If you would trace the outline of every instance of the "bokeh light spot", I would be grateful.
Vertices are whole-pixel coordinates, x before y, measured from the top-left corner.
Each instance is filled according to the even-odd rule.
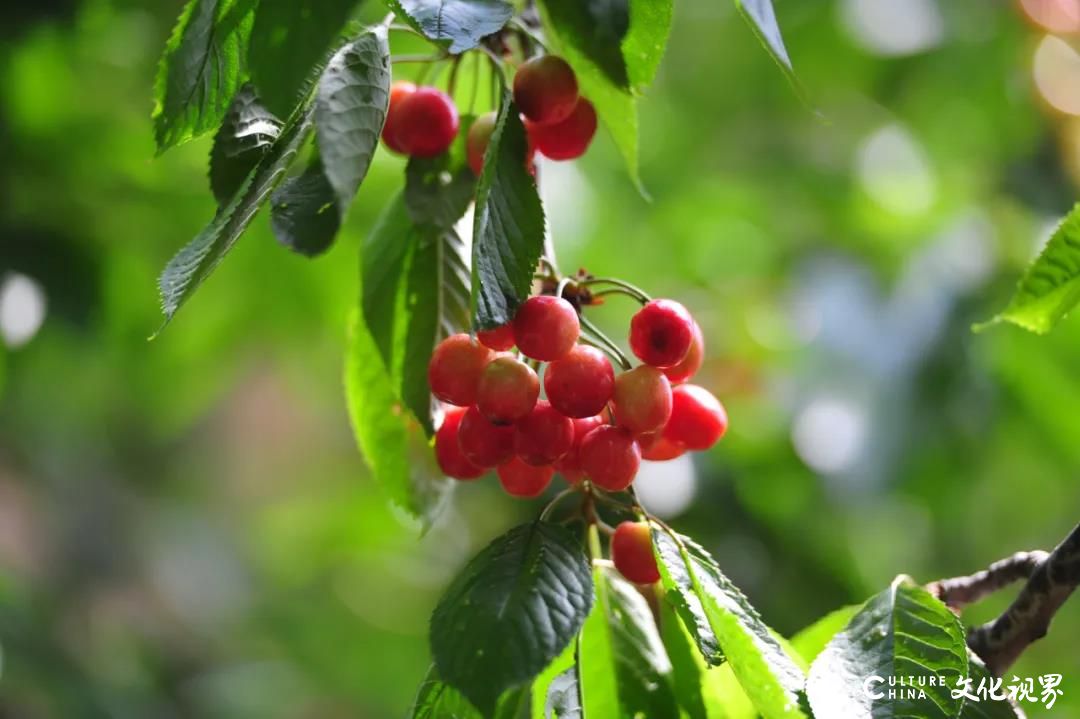
[[[9,273],[0,280],[0,335],[8,347],[15,348],[24,345],[34,337],[43,323],[46,313],[46,297],[41,285],[31,278],[18,273]]]

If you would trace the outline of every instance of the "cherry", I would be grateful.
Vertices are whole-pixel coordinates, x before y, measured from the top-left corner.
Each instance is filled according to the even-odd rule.
[[[584,154],[592,140],[597,127],[597,117],[593,105],[586,99],[580,98],[572,113],[565,119],[560,122],[548,124],[539,124],[526,120],[526,128],[537,150],[552,160],[568,160],[577,158]]]
[[[529,414],[517,421],[515,428],[514,449],[519,458],[528,464],[539,466],[551,464],[566,454],[572,447],[574,436],[574,427],[571,419],[560,413],[545,400],[539,400]]]
[[[576,345],[580,332],[579,318],[573,306],[564,299],[548,295],[541,295],[528,298],[518,309],[513,321],[514,341],[521,352],[532,359],[549,362],[559,359],[567,354]]]
[[[668,368],[662,370],[673,385],[685,382],[692,378],[701,367],[704,357],[704,340],[702,332],[696,320],[693,324],[693,338],[689,349],[683,360]]]
[[[670,419],[664,429],[664,437],[673,441],[682,443],[690,450],[706,450],[713,446],[726,432],[728,420],[725,410],[717,398],[707,390],[697,385],[685,384],[675,387],[672,391],[672,410]]]
[[[513,329],[511,324],[508,323],[490,330],[481,330],[477,332],[477,337],[481,344],[494,350],[503,351],[511,349],[514,345]]]
[[[495,358],[485,367],[479,379],[476,394],[476,403],[479,411],[490,421],[496,424],[509,424],[529,414],[536,404],[540,389],[539,380],[534,370],[523,362],[510,355],[504,355]]]
[[[431,391],[440,400],[458,406],[469,406],[477,401],[478,387],[483,371],[495,355],[491,350],[481,345],[467,334],[459,333],[446,338],[435,348],[428,366],[428,380]]]
[[[579,453],[579,459],[581,468],[587,477],[598,486],[609,491],[621,491],[632,483],[640,465],[640,451],[632,433],[625,428],[612,425],[603,425],[593,429],[583,438]]]
[[[648,302],[632,317],[629,342],[633,353],[644,362],[655,367],[665,368],[674,366],[683,361],[690,349],[693,339],[694,320],[684,306],[672,300],[661,299]]]
[[[514,428],[509,425],[495,425],[485,418],[476,406],[472,406],[463,414],[458,431],[458,441],[462,454],[473,464],[480,467],[491,468],[509,461],[514,456]]]
[[[513,496],[523,498],[531,498],[541,495],[551,482],[555,470],[550,466],[532,466],[515,457],[508,462],[499,466],[496,471],[501,484],[507,493]]]
[[[476,118],[470,127],[466,136],[466,154],[468,163],[475,175],[479,176],[483,170],[485,152],[496,124],[496,112],[489,112]]]
[[[457,110],[451,98],[441,91],[433,87],[420,87],[410,94],[405,94],[399,102],[394,132],[395,141],[412,157],[434,157],[443,153],[450,147],[458,133],[459,121]]]
[[[549,401],[560,413],[573,418],[584,418],[599,414],[611,398],[614,388],[614,372],[610,362],[601,351],[593,347],[577,345],[563,357],[550,363],[547,367],[544,376],[544,387]]]
[[[573,111],[578,101],[578,85],[574,71],[566,61],[554,55],[545,55],[525,62],[518,69],[514,77],[513,88],[514,101],[527,119],[536,123],[555,123],[566,119]]]
[[[438,464],[441,469],[447,476],[461,480],[468,480],[478,478],[486,472],[485,468],[476,465],[469,461],[462,452],[459,443],[459,434],[461,422],[466,410],[462,408],[447,408],[443,421],[435,435],[435,453]]]
[[[615,419],[618,424],[627,428],[635,434],[647,433],[661,428],[667,423],[672,411],[672,391],[667,377],[657,368],[647,365],[641,365],[633,369],[622,373],[616,377],[613,398]]]
[[[685,453],[687,449],[684,444],[664,437],[662,429],[637,437],[643,459],[654,461],[665,461],[677,458]]]
[[[417,88],[414,83],[406,81],[394,82],[391,87],[386,118],[382,132],[382,139],[387,148],[399,154],[405,154],[406,150],[401,144],[397,137],[401,114],[400,109],[401,100],[415,92]]]
[[[606,423],[604,418],[599,416],[579,418],[573,420],[574,430],[574,439],[570,450],[562,457],[554,463],[555,469],[560,472],[568,482],[575,483],[580,480],[583,475],[580,463],[580,447],[585,436],[593,429]]]
[[[611,540],[611,558],[617,570],[629,581],[639,584],[651,584],[661,579],[652,546],[651,530],[646,522],[638,522],[624,521],[617,526]]]

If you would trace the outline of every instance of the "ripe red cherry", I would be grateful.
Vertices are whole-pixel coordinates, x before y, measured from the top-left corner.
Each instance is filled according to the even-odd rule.
[[[676,365],[683,361],[690,349],[693,339],[694,320],[684,306],[672,300],[661,299],[650,301],[632,317],[629,342],[633,353],[644,362],[655,367],[666,368]]]
[[[476,118],[470,127],[466,137],[466,154],[468,163],[473,172],[478,176],[482,173],[484,161],[484,156],[496,123],[496,112],[489,112]]]
[[[577,158],[584,154],[592,140],[597,127],[597,117],[592,104],[584,98],[580,98],[572,113],[565,119],[558,123],[540,124],[526,121],[526,128],[537,150],[552,160],[568,160]]]
[[[513,356],[505,355],[494,359],[485,367],[479,379],[476,395],[476,403],[479,410],[488,420],[496,424],[510,424],[529,414],[536,404],[540,388],[539,379],[533,369]]]
[[[494,350],[503,351],[511,349],[514,345],[513,329],[511,324],[508,323],[490,330],[482,330],[477,332],[477,337],[481,344]]]
[[[440,342],[434,351],[428,365],[428,380],[431,391],[440,400],[458,406],[468,406],[476,402],[479,382],[485,368],[494,356],[493,352],[466,334],[460,333],[451,336]]]
[[[648,523],[625,521],[618,525],[611,540],[611,558],[617,570],[629,581],[639,584],[652,584],[661,578],[653,551],[651,533]]]
[[[680,442],[674,441],[663,436],[663,430],[658,430],[650,433],[638,436],[637,440],[641,449],[642,458],[651,461],[665,461],[677,458],[685,453],[687,448]]]
[[[528,298],[518,309],[513,321],[513,327],[515,342],[519,350],[529,358],[548,362],[557,360],[566,355],[576,345],[580,332],[580,325],[578,316],[572,305],[564,299],[548,295],[540,295]]]
[[[641,365],[633,369],[622,373],[616,377],[613,398],[615,419],[618,424],[627,428],[634,434],[648,433],[661,428],[667,423],[672,411],[672,392],[669,381],[659,369],[648,365]]]
[[[515,429],[514,449],[519,458],[528,464],[539,466],[551,464],[566,454],[572,447],[574,436],[574,427],[571,419],[560,413],[545,400],[539,400],[529,414],[517,421]]]
[[[693,324],[693,338],[689,349],[683,360],[671,367],[663,369],[665,375],[673,385],[684,383],[694,376],[702,365],[704,357],[704,340],[702,332],[696,320]]]
[[[407,81],[398,81],[391,86],[386,118],[382,132],[382,139],[387,148],[399,154],[405,154],[406,151],[397,138],[398,127],[400,120],[400,102],[407,96],[416,91],[416,85]]]
[[[610,491],[620,491],[632,484],[640,465],[640,450],[631,432],[625,428],[612,425],[602,425],[590,431],[583,439],[579,452],[579,460],[582,471],[597,486]]]
[[[451,98],[441,91],[433,87],[420,87],[410,94],[403,96],[399,103],[394,132],[395,139],[408,155],[416,157],[432,157],[442,154],[450,147],[458,132],[459,120],[457,110]]]
[[[580,447],[585,436],[595,428],[605,424],[604,418],[599,416],[579,418],[573,420],[574,430],[574,439],[570,450],[561,458],[554,463],[554,467],[569,483],[575,483],[580,480],[583,475],[580,463]]]
[[[531,498],[541,495],[551,482],[555,470],[550,466],[536,466],[530,465],[515,457],[508,462],[499,466],[497,472],[501,484],[506,492],[513,496],[523,498]]]
[[[563,121],[572,113],[578,101],[578,86],[575,73],[568,63],[556,56],[544,55],[521,64],[515,75],[513,85],[514,100],[523,115],[529,120],[536,123],[551,123]]]
[[[458,441],[462,454],[474,465],[485,468],[491,468],[509,461],[514,456],[514,428],[509,425],[496,425],[487,420],[474,405],[463,414],[458,431]]]
[[[676,442],[681,442],[690,450],[706,450],[713,446],[726,432],[728,420],[725,410],[717,398],[707,390],[697,385],[686,384],[675,387],[672,391],[673,401],[671,417],[664,429],[664,437]]]
[[[593,416],[602,411],[612,396],[614,388],[614,372],[610,362],[599,349],[583,345],[577,345],[563,357],[550,363],[545,370],[544,387],[549,401],[560,413],[573,418],[583,418]]]
[[[447,408],[443,421],[435,435],[435,453],[438,464],[441,469],[447,476],[461,480],[468,480],[478,478],[486,472],[485,468],[476,465],[469,461],[462,452],[459,443],[459,437],[460,425],[465,412],[464,408]]]

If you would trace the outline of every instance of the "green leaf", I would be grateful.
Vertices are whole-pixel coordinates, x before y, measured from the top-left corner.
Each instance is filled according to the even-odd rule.
[[[662,639],[672,665],[672,680],[675,692],[684,714],[690,719],[710,719],[710,713],[706,707],[703,692],[703,684],[708,666],[700,655],[690,634],[671,603],[662,601],[659,612],[659,623]]]
[[[324,169],[337,197],[337,207],[343,218],[367,172],[376,149],[387,111],[391,76],[386,28],[378,27],[365,32],[334,54],[320,79],[315,102],[316,132]]]
[[[864,605],[859,604],[846,606],[833,611],[799,632],[790,641],[790,645],[806,663],[812,663],[832,638],[846,626],[851,619]]]
[[[747,21],[759,40],[798,91],[799,87],[786,47],[784,43],[771,0],[734,0],[739,12]]]
[[[410,158],[406,170],[405,201],[411,221],[419,227],[441,230],[452,229],[465,212],[475,196],[477,179],[469,167],[462,162],[457,162],[447,153],[434,158]]]
[[[956,717],[962,708],[962,699],[951,698],[951,688],[969,670],[964,631],[957,617],[943,604],[908,578],[900,576],[887,589],[869,600],[843,631],[834,638],[812,664],[807,684],[807,692],[814,715],[822,717],[840,716],[852,718],[919,716],[924,719]],[[892,677],[925,677],[926,686],[917,688],[925,692],[925,698],[909,698],[905,692],[898,692],[894,698],[887,698],[889,686],[883,686],[886,696],[875,700],[864,687],[869,675],[882,676],[886,682]],[[936,677],[943,677],[949,685],[940,686]]]
[[[596,597],[595,605],[581,632],[578,656],[579,679],[585,717],[673,717],[679,714],[671,683],[671,665],[648,604],[635,587],[608,566],[597,566],[594,570]]]
[[[357,5],[359,0],[260,0],[255,17],[248,57],[248,63],[251,76],[265,105],[278,115],[287,117],[301,98],[312,68],[321,63]]]
[[[482,715],[458,692],[440,679],[433,665],[422,683],[410,715],[410,719],[483,719]],[[498,719],[523,719],[529,715],[523,712],[523,706],[528,700],[528,692],[525,687],[507,691],[499,700],[494,717]]]
[[[159,65],[155,86],[155,104],[153,116],[158,153],[187,141],[218,126],[242,83],[246,56],[256,0],[188,0],[167,43]]]
[[[558,30],[561,42],[572,47],[605,75],[608,81],[617,87],[627,89],[630,85],[622,45],[630,27],[631,12],[627,0],[542,0],[551,24]]]
[[[246,83],[234,97],[223,123],[216,135],[210,156],[209,177],[212,191],[219,205],[224,204],[234,195],[250,172],[270,149],[281,131],[281,122],[260,103],[252,85]]]
[[[640,93],[653,82],[666,47],[671,26],[673,13],[673,2],[669,0],[629,0],[629,28],[621,44],[622,54],[625,62],[630,88]]]
[[[767,719],[778,717],[806,717],[799,707],[799,696],[803,683],[803,675],[744,596],[720,570],[714,559],[702,548],[683,536],[673,537],[658,527],[654,527],[654,545],[665,589],[670,593],[682,594],[681,602],[689,606],[693,595],[700,604],[714,639],[703,644],[707,649],[714,641],[723,651],[741,685],[760,713]],[[691,631],[700,633],[704,629],[695,622],[687,624]]]
[[[561,653],[579,631],[593,602],[593,584],[588,560],[578,540],[563,527],[538,521],[515,528],[498,538],[473,559],[449,587],[432,615],[430,633],[432,653],[440,675],[485,713],[490,713],[502,691],[531,680]]]
[[[259,209],[283,178],[287,169],[314,128],[311,111],[297,117],[286,127],[270,149],[246,178],[229,203],[221,207],[215,217],[206,228],[170,260],[159,279],[165,323],[169,322],[177,311],[220,262],[249,224]]]
[[[544,669],[533,682],[531,688],[531,719],[548,719],[553,716],[559,719],[579,719],[580,711],[580,693],[577,681],[576,662],[576,641],[570,643],[563,652]],[[574,714],[575,708],[578,714]]]
[[[502,29],[514,14],[513,6],[503,0],[389,0],[390,7],[396,14],[431,40],[443,44],[451,54],[459,54],[476,47],[481,39]]]
[[[1023,715],[1018,712],[1011,700],[995,700],[978,695],[979,701],[975,701],[965,698],[963,708],[960,713],[959,719],[1020,719]],[[976,690],[985,681],[985,686],[989,687],[992,678],[985,665],[975,654],[969,651],[968,656],[969,663],[967,676],[972,682],[972,691]],[[1007,694],[1007,689],[1003,686],[998,690]]]
[[[527,297],[544,244],[545,218],[535,183],[525,167],[527,140],[517,109],[507,92],[503,99],[497,122],[489,143],[485,165],[478,187],[474,223],[472,261],[472,301],[474,324],[479,329],[493,328],[510,321],[520,303]]]
[[[285,246],[303,255],[311,257],[321,254],[331,246],[340,227],[340,218],[336,208],[334,194],[324,173],[320,162],[316,159],[299,175],[287,178],[271,197],[271,226],[276,238]]]
[[[1007,307],[989,322],[976,326],[976,331],[1000,322],[1009,322],[1030,331],[1043,334],[1049,331],[1080,302],[1080,203],[1065,216],[1036,260],[1028,267]]]
[[[371,336],[358,311],[350,315],[346,356],[345,383],[347,406],[357,443],[371,470],[374,479],[391,501],[421,521],[425,529],[438,514],[454,485],[453,481],[443,477],[435,465],[430,447],[420,426],[405,410],[397,396]]]
[[[664,586],[678,588],[690,588],[691,592],[678,589],[666,591],[665,599],[678,613],[706,663],[713,666],[722,664],[725,658],[718,639],[711,626],[703,604],[696,592],[692,591],[693,581],[687,564],[683,562],[677,547],[661,528],[653,526],[653,547]]]

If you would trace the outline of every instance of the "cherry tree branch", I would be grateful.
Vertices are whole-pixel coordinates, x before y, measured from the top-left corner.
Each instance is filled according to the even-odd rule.
[[[957,609],[974,602],[1016,581],[1026,579],[1026,583],[1013,603],[997,618],[981,626],[970,628],[967,639],[968,647],[983,660],[992,675],[1001,676],[1030,644],[1046,635],[1052,618],[1080,583],[1080,524],[1050,553],[1039,551],[1021,552],[991,565],[988,569],[971,576],[940,580],[929,584],[927,588],[953,609]]]

